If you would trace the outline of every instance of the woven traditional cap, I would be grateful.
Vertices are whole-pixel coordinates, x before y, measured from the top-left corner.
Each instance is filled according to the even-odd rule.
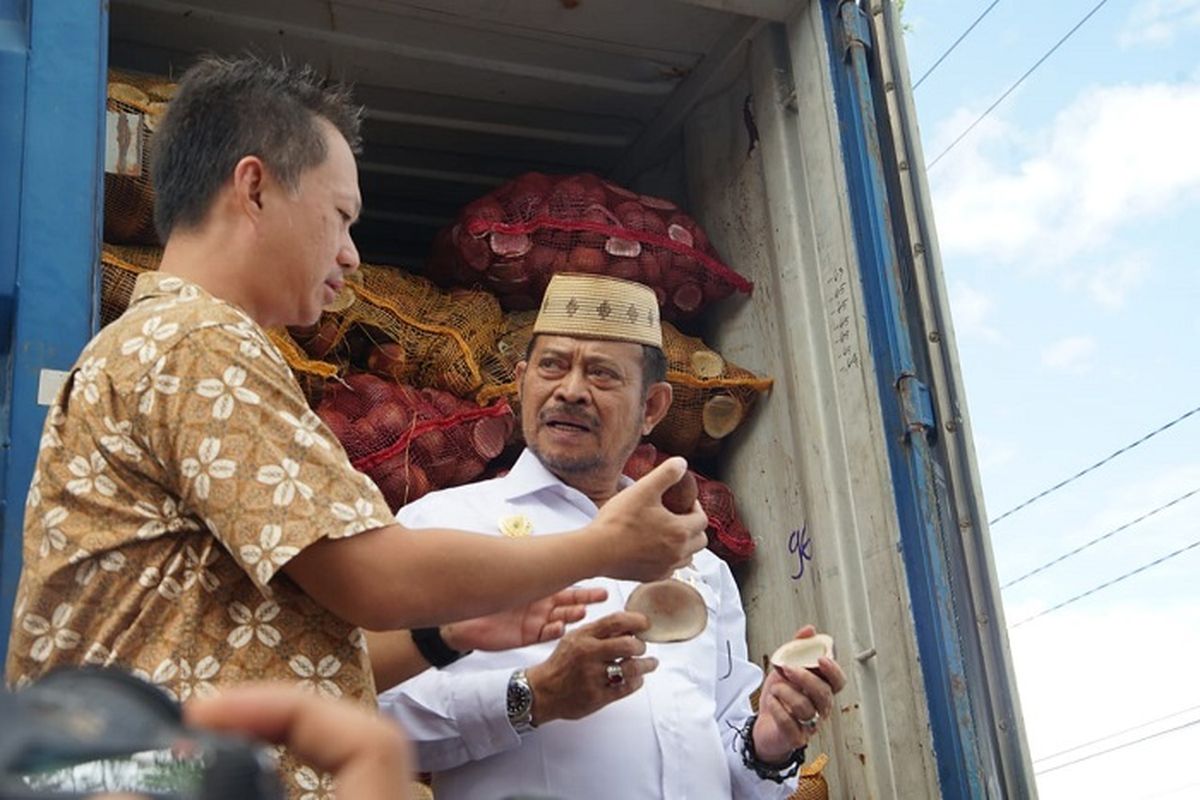
[[[649,287],[631,281],[591,274],[568,273],[554,275],[549,283],[533,330],[533,334],[550,334],[595,339],[626,341],[662,348],[662,332],[656,295]]]

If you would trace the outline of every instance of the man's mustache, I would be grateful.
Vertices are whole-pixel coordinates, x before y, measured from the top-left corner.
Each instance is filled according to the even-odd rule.
[[[541,410],[538,416],[539,422],[544,424],[550,419],[563,420],[580,423],[589,428],[599,428],[599,420],[594,416],[576,407],[561,405]]]

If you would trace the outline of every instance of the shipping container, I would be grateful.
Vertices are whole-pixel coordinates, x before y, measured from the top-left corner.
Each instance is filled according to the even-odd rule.
[[[420,265],[435,233],[463,204],[523,171],[592,172],[679,204],[701,221],[721,256],[756,285],[752,297],[726,300],[705,321],[706,336],[727,357],[775,380],[774,389],[722,453],[720,476],[732,486],[759,547],[740,574],[752,656],[761,659],[805,621],[833,634],[849,681],[835,717],[810,750],[828,752],[831,798],[1023,798],[1035,795],[982,502],[896,8],[884,0],[443,0],[0,0],[0,315],[0,472],[3,514],[0,565],[0,648],[4,647],[20,564],[22,510],[48,398],[98,325],[97,263],[101,237],[108,67],[175,77],[200,53],[284,55],[352,83],[367,112],[361,174],[366,209],[355,236],[366,262]]]

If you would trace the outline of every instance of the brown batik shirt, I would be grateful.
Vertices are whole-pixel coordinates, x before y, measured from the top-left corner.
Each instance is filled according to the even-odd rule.
[[[61,664],[124,665],[181,701],[245,681],[284,680],[375,708],[375,690],[362,632],[314,602],[279,570],[304,548],[320,539],[347,537],[391,523],[388,506],[372,482],[352,468],[338,442],[308,406],[294,376],[263,330],[241,311],[175,276],[149,272],[139,277],[128,311],[89,342],[49,412],[25,511],[23,568],[15,606],[7,665],[8,684],[19,687]],[[329,778],[285,759],[292,796],[328,794]]]

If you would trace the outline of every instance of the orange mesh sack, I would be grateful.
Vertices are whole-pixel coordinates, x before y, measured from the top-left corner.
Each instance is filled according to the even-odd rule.
[[[373,478],[394,511],[432,490],[469,483],[481,476],[488,462],[501,455],[514,423],[511,411],[504,403],[484,408],[446,392],[393,383],[368,373],[353,373],[342,382],[330,382],[317,412],[344,446],[353,466]]]
[[[162,256],[162,249],[157,247],[119,246],[105,243],[101,248],[101,325],[107,325],[121,315],[128,306],[137,277],[143,272],[157,270]],[[310,358],[284,329],[266,329],[267,334],[288,363],[310,403],[314,405],[318,402],[326,380],[339,372],[335,365]]]
[[[667,381],[673,386],[673,401],[667,415],[650,435],[649,441],[668,453],[687,456],[711,454],[718,449],[720,441],[734,431],[747,417],[760,394],[770,389],[774,381],[768,378],[761,378],[725,359],[697,338],[683,335],[671,323],[663,323],[663,344],[668,363]],[[514,375],[516,364],[524,357],[536,316],[535,312],[514,312],[506,315],[504,326],[493,350],[484,361],[484,385],[477,394],[479,403],[488,403],[498,398],[506,398],[515,409],[518,405]]]
[[[828,761],[828,756],[822,752],[814,758],[811,762],[803,765],[800,770],[797,789],[789,796],[789,800],[828,800],[829,796],[828,784],[823,774],[823,770]]]
[[[481,360],[494,349],[504,319],[496,299],[486,292],[461,289],[445,292],[427,280],[393,267],[363,265],[353,287],[355,298],[345,309],[324,314],[316,336],[317,345],[306,350],[312,356],[342,361],[382,374],[392,381],[439,389],[463,397],[473,397],[483,382]]]
[[[439,232],[434,242],[429,264],[430,274],[445,285],[485,286],[497,294],[505,310],[537,309],[551,275],[560,272],[600,273],[643,283],[655,289],[664,318],[679,320],[693,317],[705,307],[738,291],[749,294],[753,285],[719,260],[699,224],[668,200],[635,193],[590,174],[551,176],[528,172],[464,207],[455,223]]]
[[[101,254],[101,327],[106,326],[120,316],[128,307],[137,278],[143,272],[156,270],[161,259],[161,247],[125,247],[103,244]]]
[[[690,470],[697,481],[698,499],[709,520],[707,531],[709,550],[730,564],[748,560],[753,554],[755,545],[750,533],[739,516],[733,494],[727,485]],[[624,474],[635,479],[641,478],[669,456],[647,443],[638,446],[625,465]]]
[[[739,427],[753,407],[759,395],[769,390],[774,382],[769,378],[761,378],[724,358],[698,338],[684,335],[668,323],[663,323],[663,347],[668,363],[668,380],[673,386],[673,401],[667,415],[650,434],[649,441],[669,453],[679,455],[711,454],[718,449],[720,441]]]
[[[519,417],[519,403],[515,378],[516,365],[524,359],[536,317],[535,311],[519,311],[505,314],[503,324],[494,347],[487,353],[482,362],[483,384],[475,397],[480,404],[488,404],[499,398],[503,398],[512,406]]]
[[[107,93],[104,217],[104,239],[109,242],[125,244],[158,244],[153,216],[154,198],[149,171],[150,140],[170,100],[174,95],[175,84],[160,78],[115,70],[109,70]]]

